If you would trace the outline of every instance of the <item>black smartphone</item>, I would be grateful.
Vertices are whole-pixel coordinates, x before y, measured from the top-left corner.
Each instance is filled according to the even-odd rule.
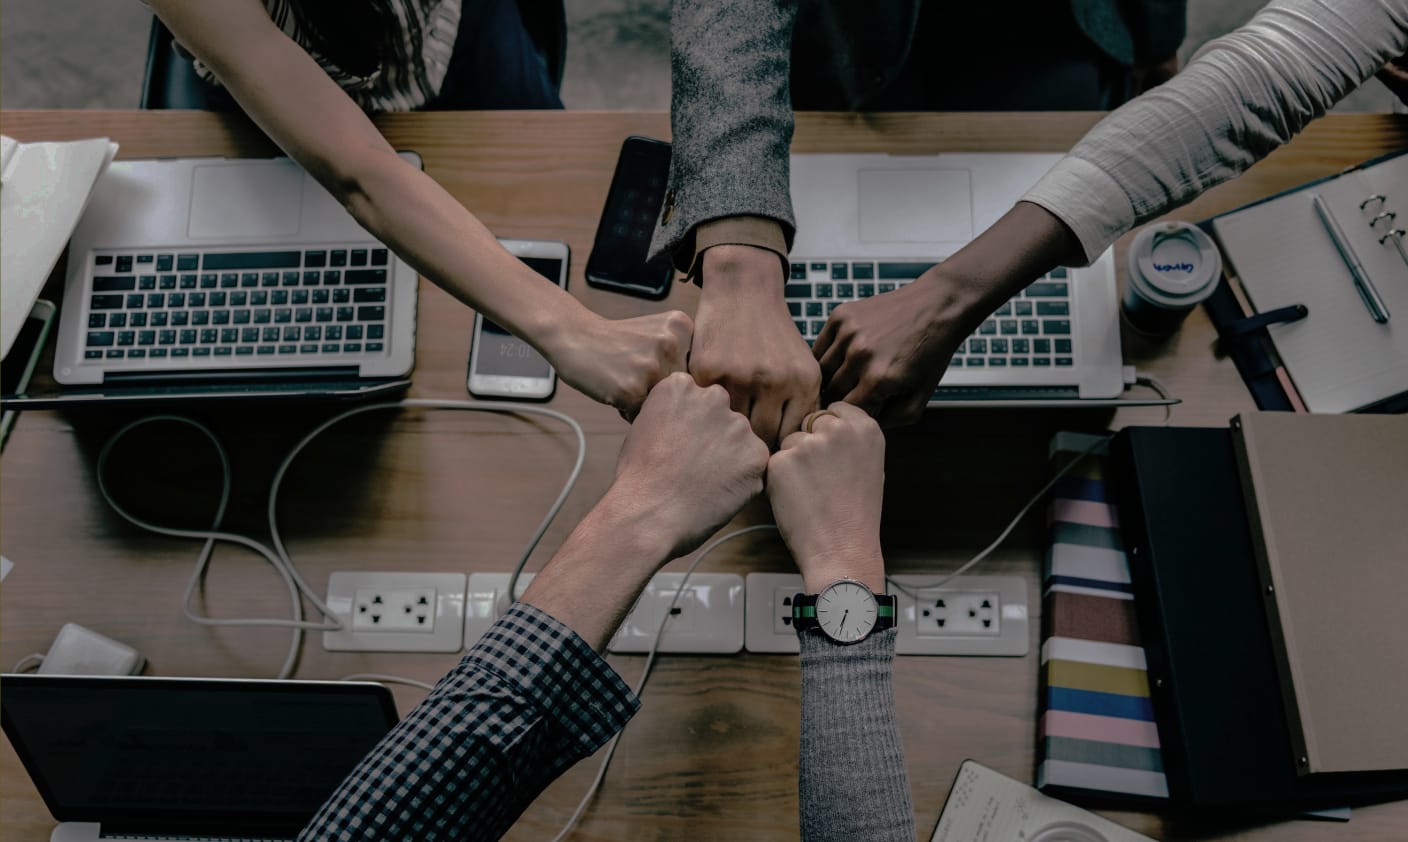
[[[588,284],[594,287],[654,300],[666,297],[675,273],[668,254],[647,262],[650,241],[664,200],[669,171],[671,148],[669,143],[641,136],[630,136],[623,143],[585,272]]]

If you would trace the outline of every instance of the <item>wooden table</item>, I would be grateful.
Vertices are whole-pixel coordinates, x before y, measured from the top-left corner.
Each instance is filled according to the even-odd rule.
[[[282,497],[281,524],[292,556],[316,590],[334,570],[507,571],[571,465],[571,437],[551,425],[475,413],[406,411],[354,420],[322,437],[293,468]],[[182,618],[179,603],[199,545],[131,529],[104,505],[93,481],[97,450],[129,414],[27,412],[2,456],[3,553],[17,563],[0,597],[0,665],[46,649],[63,622],[76,621],[137,647],[159,675],[270,676],[278,669],[289,639],[284,631],[200,628]],[[799,676],[794,656],[744,654],[729,656],[665,656],[658,665],[599,794],[573,839],[794,839],[797,835],[796,791]],[[471,113],[386,116],[377,123],[396,147],[420,152],[427,171],[501,236],[567,240],[573,250],[570,290],[600,314],[623,317],[670,306],[693,311],[697,291],[679,284],[664,303],[652,304],[587,288],[582,273],[621,139],[630,134],[668,137],[668,116],[657,113]],[[1162,410],[1145,408],[1108,413],[948,411],[890,436],[884,538],[890,572],[945,572],[984,546],[1046,477],[1045,448],[1053,431],[1159,422]],[[920,832],[927,840],[959,764],[970,757],[1021,780],[1033,780],[1039,625],[1032,623],[1030,655],[1022,659],[901,658],[894,669],[902,731]],[[1094,114],[834,115],[800,115],[794,148],[806,152],[1064,151],[1099,118]],[[107,136],[121,143],[121,157],[273,154],[273,146],[244,119],[191,112],[7,112],[0,129],[24,141]],[[1214,189],[1176,216],[1199,219],[1408,144],[1408,117],[1332,115],[1233,183]],[[115,492],[137,512],[166,523],[207,525],[217,491],[213,458],[194,435],[169,428],[139,435],[111,465]],[[1213,330],[1200,310],[1172,340],[1156,345],[1125,336],[1126,360],[1159,377],[1184,403],[1173,410],[1174,424],[1219,426],[1253,404],[1230,362],[1213,356]],[[235,466],[232,530],[264,536],[263,505],[273,468],[288,447],[330,411],[195,410],[227,443]],[[1196,826],[1142,812],[1107,814],[1142,832],[1164,839],[1384,839],[1408,837],[1408,802],[1357,809],[1348,825],[1298,822],[1259,827]],[[422,282],[414,397],[464,398],[472,312]],[[529,566],[541,566],[607,486],[626,426],[615,414],[562,385],[551,405],[581,420],[590,448],[581,481]],[[240,549],[219,548],[201,606],[215,616],[254,616],[287,611],[285,591],[261,560]],[[327,679],[372,670],[435,680],[458,656],[327,653],[315,635],[305,645],[297,677]],[[0,752],[0,831],[11,840],[46,839],[53,822],[7,742]],[[578,765],[539,798],[509,838],[546,839],[564,822],[596,771],[591,759]],[[1032,515],[979,572],[1023,575],[1037,615],[1044,519]],[[704,567],[724,571],[789,571],[792,565],[779,541],[766,533],[726,545]],[[634,682],[642,657],[609,656],[622,675]],[[754,502],[734,525],[768,521],[767,504]],[[403,713],[421,692],[397,689]]]

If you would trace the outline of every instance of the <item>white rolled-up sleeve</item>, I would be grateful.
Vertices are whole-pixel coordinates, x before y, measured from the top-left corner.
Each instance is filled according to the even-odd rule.
[[[1132,227],[1188,202],[1212,186],[1235,177],[1284,143],[1373,75],[1390,60],[1408,52],[1408,0],[1273,0],[1243,27],[1206,45],[1179,75],[1106,116],[1023,197],[1058,216],[1079,237],[1087,262],[1096,259],[1113,241]]]

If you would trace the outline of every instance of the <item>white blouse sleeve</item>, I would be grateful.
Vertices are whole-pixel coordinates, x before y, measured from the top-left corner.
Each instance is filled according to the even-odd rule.
[[[1273,0],[1243,27],[1206,45],[1179,75],[1108,115],[1023,197],[1061,218],[1080,239],[1087,262],[1099,256],[1114,240],[1134,226],[1189,201],[1208,188],[1236,176],[1289,139],[1374,74],[1390,60],[1408,52],[1408,0]]]

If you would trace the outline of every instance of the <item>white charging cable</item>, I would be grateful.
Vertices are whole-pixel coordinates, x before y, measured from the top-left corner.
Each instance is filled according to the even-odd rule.
[[[24,673],[31,669],[36,669],[41,666],[45,659],[44,655],[37,653],[32,653],[21,658],[11,669],[11,673]]]
[[[393,675],[377,673],[359,673],[341,677],[338,681],[364,681],[388,684],[400,684],[414,687],[428,691],[433,691],[434,686],[426,682]]]
[[[887,575],[886,580],[888,585],[916,600],[920,598],[910,587],[929,589],[940,587],[965,573],[983,561],[1002,544],[1033,507],[1044,498],[1054,485],[1087,456],[1109,443],[1113,436],[1106,435],[1098,438],[1077,454],[1043,485],[1021,508],[992,542],[953,572],[937,580],[917,585],[904,586]]]
[[[911,587],[930,589],[940,587],[965,573],[986,559],[997,547],[1001,545],[1032,508],[1053,488],[1055,484],[1088,456],[1105,446],[1114,438],[1113,434],[1097,437],[1090,445],[1080,451],[1051,477],[1022,507],[996,538],[985,548],[954,571],[933,582],[908,586],[902,585],[887,575],[886,580],[888,585],[916,600],[920,597]],[[1153,375],[1139,374],[1135,381],[1153,390],[1166,400],[1171,396],[1165,386]],[[1172,405],[1165,404],[1162,426],[1167,426],[1171,420]]]
[[[293,633],[289,651],[277,677],[286,679],[294,671],[305,628],[336,629],[341,624],[305,623],[297,580],[280,556],[263,544],[241,535],[220,531],[231,492],[231,466],[225,449],[213,432],[200,422],[182,416],[161,415],[144,418],[127,424],[107,440],[99,454],[96,470],[98,488],[105,502],[120,516],[133,525],[156,534],[205,540],[182,599],[182,612],[189,621],[205,626],[268,627],[291,628]],[[221,492],[210,530],[178,529],[154,524],[137,517],[118,504],[107,487],[105,468],[112,451],[118,442],[134,429],[153,423],[178,423],[193,427],[205,435],[215,449],[221,464]],[[195,613],[191,608],[191,598],[198,586],[202,585],[217,541],[224,541],[249,548],[265,558],[279,574],[288,588],[293,619],[269,618],[213,618]]]
[[[115,512],[133,525],[157,534],[205,540],[183,599],[183,612],[190,621],[209,626],[273,627],[293,629],[288,656],[276,677],[289,678],[295,669],[305,630],[340,630],[343,624],[301,577],[287,551],[277,524],[277,500],[281,484],[290,466],[303,449],[327,429],[351,417],[378,410],[407,408],[440,409],[538,415],[552,418],[566,424],[575,435],[578,450],[572,471],[518,561],[511,582],[515,582],[579,478],[585,459],[586,440],[580,425],[571,417],[551,409],[500,402],[474,402],[454,400],[412,399],[355,407],[337,415],[315,428],[295,445],[276,470],[269,494],[267,512],[273,548],[242,535],[220,531],[231,492],[231,468],[227,453],[216,435],[202,423],[182,416],[164,415],[147,417],[128,424],[107,440],[100,452],[96,470],[100,495]],[[105,481],[105,466],[116,443],[133,430],[151,423],[181,423],[198,429],[214,446],[222,466],[221,494],[210,530],[177,529],[150,523],[131,514],[114,500]],[[191,597],[204,580],[216,541],[224,541],[246,547],[265,557],[288,586],[293,618],[211,618],[191,611]],[[304,621],[301,597],[306,598],[325,619],[316,623]]]
[[[1165,400],[1171,400],[1170,394],[1162,382],[1152,375],[1146,374],[1139,374],[1134,381],[1151,389]],[[1170,423],[1172,414],[1173,404],[1165,404],[1162,425],[1166,426]]]

